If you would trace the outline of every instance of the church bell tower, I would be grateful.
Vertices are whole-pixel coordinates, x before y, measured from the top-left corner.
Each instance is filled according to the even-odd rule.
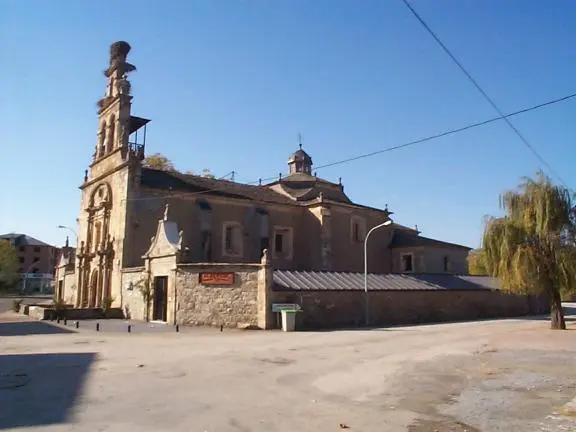
[[[137,68],[126,60],[131,48],[127,42],[121,41],[112,44],[110,48],[109,64],[104,74],[107,79],[104,97],[98,101],[98,130],[96,143],[89,168],[85,172],[84,181],[80,187],[82,194],[78,232],[79,242],[76,264],[77,289],[75,296],[75,307],[100,307],[104,304],[112,302],[116,307],[120,307],[121,272],[124,256],[124,244],[129,235],[126,222],[130,215],[131,200],[138,195],[139,185],[139,176],[145,148],[146,126],[149,120],[131,115],[132,95],[128,75]],[[143,129],[138,140],[138,132]]]
[[[93,156],[93,166],[99,162],[108,158],[113,154],[120,153],[120,159],[123,161],[129,158],[144,159],[144,144],[130,143],[129,138],[131,134],[136,132],[148,122],[147,120],[131,116],[131,106],[132,102],[131,89],[131,84],[128,78],[128,74],[136,70],[135,66],[127,62],[127,56],[131,49],[127,42],[121,41],[111,44],[110,51],[109,67],[103,72],[108,80],[104,97],[98,103],[99,126],[96,146]],[[118,157],[115,162],[119,162]]]

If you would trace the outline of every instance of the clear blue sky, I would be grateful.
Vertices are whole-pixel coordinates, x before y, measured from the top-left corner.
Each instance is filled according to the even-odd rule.
[[[148,129],[147,153],[160,152],[172,159],[178,168],[199,171],[207,167],[220,176],[236,169],[239,180],[250,181],[286,172],[286,158],[297,148],[297,132],[302,134],[304,147],[318,165],[391,146],[496,115],[399,0],[282,0],[156,1],[0,0],[0,139],[2,166],[0,173],[0,232],[24,232],[52,244],[62,244],[66,235],[57,225],[74,226],[79,210],[79,186],[95,145],[97,122],[95,102],[104,94],[109,44],[124,39],[132,45],[130,60],[139,69],[133,76],[134,114],[153,119]],[[336,182],[342,176],[346,192],[356,202],[381,207],[387,203],[400,224],[418,225],[424,235],[477,247],[480,241],[483,215],[498,214],[498,194],[517,185],[521,176],[535,174],[540,164],[502,121],[488,126],[398,151],[318,171],[318,175]],[[541,1],[537,0],[413,0],[412,4],[507,113],[576,91],[574,43],[576,39],[576,2],[569,0]],[[576,100],[514,118],[514,122],[570,187],[576,187]]]

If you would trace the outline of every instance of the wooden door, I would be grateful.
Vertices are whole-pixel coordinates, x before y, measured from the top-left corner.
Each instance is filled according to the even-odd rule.
[[[167,276],[162,276],[160,277],[155,277],[154,280],[153,303],[153,313],[152,319],[156,321],[167,321],[167,285],[168,280]]]

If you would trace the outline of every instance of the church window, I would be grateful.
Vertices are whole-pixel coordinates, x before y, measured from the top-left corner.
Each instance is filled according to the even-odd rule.
[[[293,231],[291,228],[279,227],[274,228],[273,244],[274,258],[291,259],[292,257],[292,243]]]
[[[107,152],[111,152],[112,151],[114,147],[115,133],[115,117],[113,114],[110,119],[109,131],[108,135],[108,139]]]
[[[95,235],[94,249],[97,249],[101,241],[101,223],[96,223],[95,226],[95,231],[96,229]]]
[[[354,243],[359,243],[364,241],[366,229],[366,223],[364,219],[357,216],[352,216],[351,221],[351,241]]]
[[[104,156],[106,137],[106,129],[107,127],[106,122],[103,122],[101,126],[100,134],[99,139],[99,156]]]
[[[211,212],[212,208],[209,202],[205,200],[200,199],[195,202],[199,210],[200,241],[200,259],[205,262],[209,262],[212,261],[212,233]]]
[[[240,224],[234,222],[224,223],[223,236],[224,236],[223,243],[224,248],[223,255],[230,256],[242,256],[242,228]]]
[[[412,253],[405,253],[400,255],[401,267],[401,271],[404,272],[412,272],[414,271],[413,264],[413,258],[414,258]]]
[[[207,210],[207,211],[211,210],[211,207],[209,203],[205,200],[198,200],[197,202],[196,200],[196,205],[202,210]]]

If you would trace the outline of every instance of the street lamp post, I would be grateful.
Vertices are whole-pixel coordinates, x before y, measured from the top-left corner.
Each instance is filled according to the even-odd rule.
[[[368,285],[368,267],[367,246],[368,240],[371,234],[376,230],[383,227],[388,226],[392,224],[392,220],[388,218],[388,220],[380,224],[375,226],[369,230],[364,240],[364,284],[365,306],[365,323],[367,327],[369,324],[369,308]]]
[[[31,268],[37,265],[39,265],[39,262],[33,262],[26,270],[25,274],[24,272],[24,277],[22,289],[22,292],[25,294],[26,289],[27,285],[27,276]]]
[[[58,228],[63,229],[65,229],[73,233],[75,237],[76,241],[75,245],[78,247],[78,236],[76,232],[76,231],[69,227],[61,225],[59,225]]]

